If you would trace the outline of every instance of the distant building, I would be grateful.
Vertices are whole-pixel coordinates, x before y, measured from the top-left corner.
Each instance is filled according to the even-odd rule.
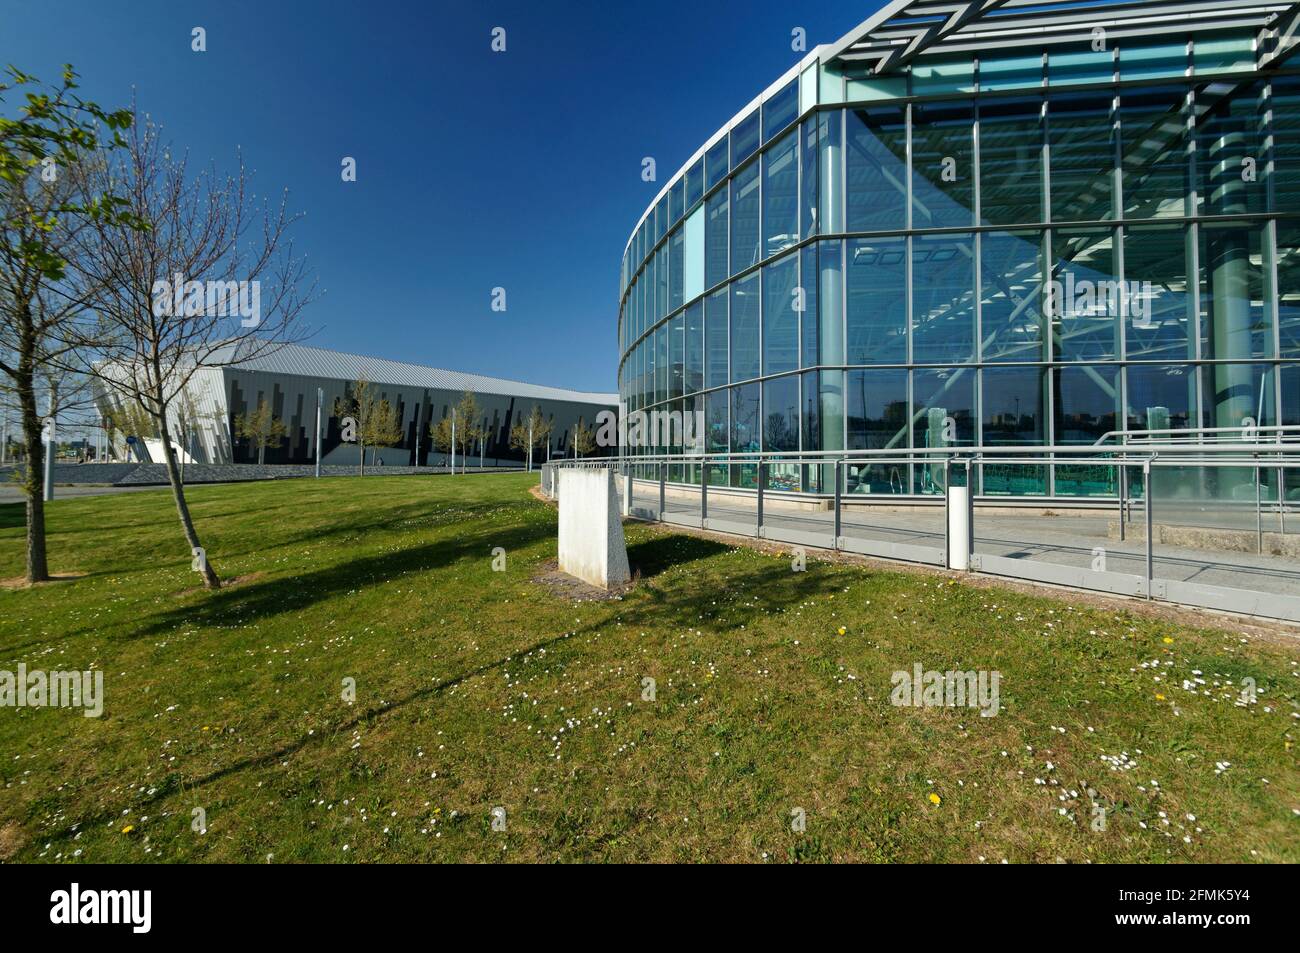
[[[432,446],[429,424],[449,415],[466,391],[474,393],[488,432],[481,454],[485,466],[521,464],[525,455],[509,447],[510,428],[528,418],[535,405],[553,425],[548,456],[573,456],[573,435],[579,420],[594,430],[599,411],[616,409],[617,395],[584,392],[519,382],[294,344],[285,346],[268,355],[225,367],[200,369],[173,408],[173,441],[188,461],[202,463],[255,463],[258,449],[235,436],[235,420],[265,400],[288,431],[282,445],[265,449],[266,464],[314,463],[318,389],[322,393],[321,430],[322,463],[355,464],[360,461],[358,445],[343,442],[341,424],[334,411],[336,400],[345,396],[362,376],[372,384],[378,398],[387,399],[400,415],[402,439],[398,446],[377,448],[378,457],[387,465],[415,465],[427,465],[441,465],[448,456]],[[100,391],[98,402],[102,415],[118,418],[119,456],[126,456],[121,396],[109,391]],[[134,455],[161,461],[161,443],[149,434],[134,442]],[[548,458],[545,444],[535,451],[534,462]],[[471,466],[477,464],[480,455],[476,446],[469,456]],[[373,459],[367,446],[367,464]]]

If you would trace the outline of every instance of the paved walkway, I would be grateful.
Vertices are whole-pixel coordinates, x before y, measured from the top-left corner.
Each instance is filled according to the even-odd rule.
[[[1034,511],[1010,515],[982,513],[977,505],[975,517],[975,552],[981,554],[1091,569],[1099,546],[1105,550],[1105,570],[1144,577],[1145,571],[1145,545],[1141,539],[1121,541],[1107,535],[1115,512],[1100,512],[1094,516],[1046,516]],[[1294,559],[1278,556],[1208,550],[1159,544],[1153,549],[1153,574],[1155,578],[1300,597],[1300,567]],[[945,542],[943,506],[917,512],[893,512],[880,507],[849,506],[842,511],[841,536],[927,547],[942,552]],[[829,536],[833,530],[833,512],[793,509],[770,499],[765,502],[764,523],[769,526]],[[756,523],[754,498],[709,496],[709,518],[752,526]],[[669,515],[699,519],[698,493],[667,493],[664,508]],[[653,511],[658,510],[658,492],[655,484],[639,483],[634,488],[634,505]]]

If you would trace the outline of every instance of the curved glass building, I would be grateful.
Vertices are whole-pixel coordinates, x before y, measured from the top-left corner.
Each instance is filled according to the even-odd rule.
[[[1118,431],[1192,431],[1300,423],[1300,69],[1291,62],[1300,4],[1246,0],[983,0],[979,2],[895,0],[835,43],[816,48],[717,131],[663,187],[631,234],[621,268],[619,391],[624,410],[701,414],[707,453],[903,450],[934,447],[1051,447],[1113,441]],[[1107,497],[1117,493],[1115,468],[1071,465],[1044,454],[1044,463],[985,464],[978,492],[987,496]],[[917,496],[942,489],[931,465],[913,461],[847,466],[844,493]],[[828,468],[791,461],[768,466],[767,488],[825,493]],[[709,483],[753,487],[758,467],[734,463],[709,467]],[[672,466],[673,481],[698,482],[699,466]],[[671,441],[627,453],[682,453]]]

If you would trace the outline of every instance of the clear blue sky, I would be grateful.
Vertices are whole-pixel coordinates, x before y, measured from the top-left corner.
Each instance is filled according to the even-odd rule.
[[[305,316],[318,346],[586,390],[615,389],[617,272],[627,235],[660,186],[710,134],[800,57],[790,46],[791,29],[803,26],[811,46],[836,39],[881,6],[879,0],[713,2],[709,0],[547,2],[329,2],[133,0],[0,0],[0,60],[52,81],[65,61],[81,72],[85,94],[107,107],[127,106],[132,96],[194,160],[228,163],[241,146],[261,194],[289,188],[291,205],[308,214],[296,229],[296,247],[308,255],[326,293]],[[656,156],[661,179],[654,186],[640,181],[641,157]],[[358,182],[340,180],[341,157],[356,157]],[[194,25],[207,29],[207,53],[189,50]],[[490,311],[491,288],[507,288],[506,313]],[[490,30],[507,29],[507,52],[491,53]]]

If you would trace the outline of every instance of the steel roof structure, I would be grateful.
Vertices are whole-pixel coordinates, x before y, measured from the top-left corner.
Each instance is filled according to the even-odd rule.
[[[378,384],[502,395],[541,400],[557,400],[609,405],[617,404],[617,394],[595,393],[531,384],[392,360],[340,352],[297,344],[285,344],[268,353],[231,365],[232,370],[256,371],[348,381],[354,381],[363,376]]]
[[[874,74],[883,74],[899,69],[920,56],[1048,44],[1086,41],[1099,26],[1111,37],[1251,29],[1259,32],[1262,65],[1275,64],[1295,50],[1300,3],[1256,0],[894,0],[824,51],[822,61],[869,65]]]

